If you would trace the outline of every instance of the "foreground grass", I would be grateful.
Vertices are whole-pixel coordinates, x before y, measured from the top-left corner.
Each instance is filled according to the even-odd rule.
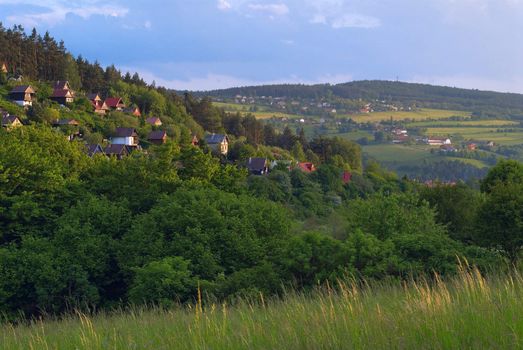
[[[92,318],[81,314],[59,321],[35,322],[29,325],[14,327],[10,325],[0,327],[0,348],[5,349],[245,349],[354,349],[440,349],[521,348],[523,344],[523,278],[518,272],[508,276],[485,279],[476,271],[462,272],[459,277],[446,282],[436,277],[436,282],[384,283],[371,287],[358,287],[348,284],[341,284],[335,290],[328,288],[310,295],[292,294],[281,300],[265,301],[261,298],[257,303],[241,303],[233,308],[223,304],[203,308],[199,305],[171,310],[131,311],[113,315],[101,314]]]

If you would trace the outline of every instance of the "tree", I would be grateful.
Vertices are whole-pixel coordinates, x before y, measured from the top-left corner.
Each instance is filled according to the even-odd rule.
[[[497,185],[501,183],[505,184],[512,183],[516,183],[520,184],[523,183],[523,164],[517,161],[513,160],[500,160],[496,166],[492,168],[484,179],[481,183],[481,191],[488,193]]]

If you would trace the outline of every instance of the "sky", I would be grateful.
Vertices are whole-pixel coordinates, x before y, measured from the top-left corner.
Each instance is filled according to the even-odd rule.
[[[136,71],[149,82],[180,90],[206,90],[240,86],[280,83],[339,83],[357,80],[374,79],[395,80],[508,92],[523,92],[523,0],[83,0],[0,0],[0,20],[6,27],[21,23],[28,31],[34,27],[41,32],[49,31],[55,38],[63,40],[71,53],[105,65],[114,64],[123,71]]]

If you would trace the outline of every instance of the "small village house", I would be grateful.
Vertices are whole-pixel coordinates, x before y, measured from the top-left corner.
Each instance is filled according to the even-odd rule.
[[[123,144],[111,144],[104,149],[104,153],[108,156],[111,157],[115,157],[119,160],[129,155],[131,151],[131,149],[127,146]]]
[[[123,110],[125,107],[125,105],[120,97],[108,97],[107,99],[106,97],[105,103],[109,109],[117,111],[123,111]]]
[[[3,62],[1,63],[0,64],[0,72],[6,74],[7,74],[8,70],[7,69],[7,65]]]
[[[161,119],[157,117],[151,117],[146,119],[146,123],[151,125],[154,126],[161,126],[162,124]]]
[[[70,89],[69,82],[67,81],[57,81],[54,86],[53,94],[50,97],[50,99],[62,105],[63,105],[74,102],[75,92]]]
[[[105,153],[101,145],[99,144],[86,144],[86,151],[88,156],[91,157],[92,157],[98,154],[103,155],[105,155]]]
[[[197,136],[195,135],[193,135],[191,142],[192,146],[198,146],[199,144],[199,140]]]
[[[20,119],[16,116],[10,115],[4,115],[6,116],[2,116],[1,125],[2,127],[7,129],[8,130],[18,127],[23,126],[23,124]]]
[[[33,101],[35,98],[35,90],[29,85],[23,85],[14,87],[9,94],[10,100],[23,107],[32,106]]]
[[[443,144],[445,145],[441,145],[440,148],[441,151],[446,153],[449,152],[457,152],[457,149],[453,146],[449,144]]]
[[[247,162],[246,166],[250,174],[257,175],[262,175],[267,174],[269,169],[268,164],[268,160],[265,158],[260,158],[250,157]]]
[[[429,145],[434,146],[449,145],[452,143],[450,139],[445,137],[429,137],[424,140],[425,143]]]
[[[109,108],[106,103],[102,100],[99,94],[95,93],[94,94],[90,94],[89,93],[88,98],[93,106],[94,110],[94,112],[101,115],[105,115],[109,109]]]
[[[135,106],[131,106],[133,107],[128,107],[123,109],[123,112],[127,114],[130,114],[137,117],[141,117],[141,112],[139,108]]]
[[[79,122],[74,119],[61,119],[57,120],[52,123],[53,127],[57,128],[61,130],[65,133],[67,134],[67,139],[68,141],[72,141],[77,138],[81,136],[79,130]]]
[[[214,133],[205,136],[205,141],[206,143],[213,152],[219,154],[223,155],[227,155],[228,151],[229,140],[227,135],[221,134],[214,134]]]
[[[167,132],[165,131],[161,131],[157,130],[159,131],[153,131],[149,133],[148,138],[147,138],[149,142],[153,144],[158,145],[164,144],[167,140]]]
[[[310,173],[315,171],[316,169],[313,163],[309,162],[301,162],[299,163],[298,164],[298,169],[306,173]]]
[[[111,138],[111,143],[115,145],[125,145],[129,147],[137,147],[139,143],[139,138],[137,133],[135,129],[133,128],[120,127],[116,129],[114,136]]]

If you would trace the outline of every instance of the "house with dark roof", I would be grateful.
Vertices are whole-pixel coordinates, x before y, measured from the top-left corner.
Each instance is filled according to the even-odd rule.
[[[94,109],[94,112],[101,115],[105,115],[109,109],[109,108],[106,104],[102,99],[98,93],[88,94],[88,99],[89,99]]]
[[[10,92],[9,95],[10,100],[21,106],[32,106],[32,103],[35,98],[35,90],[29,85],[23,85],[14,87]]]
[[[107,99],[106,97],[105,103],[109,109],[119,111],[123,111],[124,107],[125,109],[125,105],[123,102],[122,98],[118,97],[108,97]]]
[[[250,157],[248,160],[246,165],[248,170],[250,174],[257,175],[262,175],[267,174],[269,169],[268,165],[268,160],[265,158],[260,158]]]
[[[212,133],[214,134],[209,134],[205,136],[205,142],[214,153],[225,155],[228,153],[228,148],[229,140],[227,135],[221,134],[216,134]]]
[[[128,156],[130,154],[131,150],[128,146],[121,144],[111,144],[104,149],[104,153],[108,156],[111,157],[115,157],[119,160],[120,160],[124,157]]]
[[[154,126],[161,126],[162,124],[161,119],[157,117],[151,117],[146,119],[146,123],[151,125]]]
[[[6,74],[8,72],[7,67],[7,65],[3,62],[1,63],[0,64],[0,72]]]
[[[133,107],[128,107],[123,109],[123,112],[129,114],[133,115],[134,116],[139,117],[141,116],[141,112],[139,108],[135,106],[131,106]]]
[[[60,120],[55,120],[52,124],[52,126],[60,130],[68,136],[66,137],[68,141],[73,141],[73,140],[82,136],[80,133],[79,126],[79,122],[74,119],[58,119]]]
[[[74,101],[75,94],[74,93],[70,88],[68,81],[57,81],[54,86],[53,94],[50,97],[50,99],[62,105],[64,105],[68,103],[73,103]]]
[[[7,115],[2,116],[1,122],[1,126],[9,130],[13,128],[19,127],[23,125],[20,119],[16,116],[7,114]]]
[[[111,139],[112,144],[125,145],[129,147],[137,147],[139,143],[139,137],[135,129],[133,128],[120,127],[116,129],[114,136]]]
[[[147,138],[150,143],[158,145],[164,144],[167,140],[167,132],[158,130],[159,131],[151,131],[148,136],[148,138]]]
[[[92,157],[98,154],[102,155],[106,155],[105,154],[104,150],[100,144],[86,144],[86,151],[88,156],[91,157]]]

